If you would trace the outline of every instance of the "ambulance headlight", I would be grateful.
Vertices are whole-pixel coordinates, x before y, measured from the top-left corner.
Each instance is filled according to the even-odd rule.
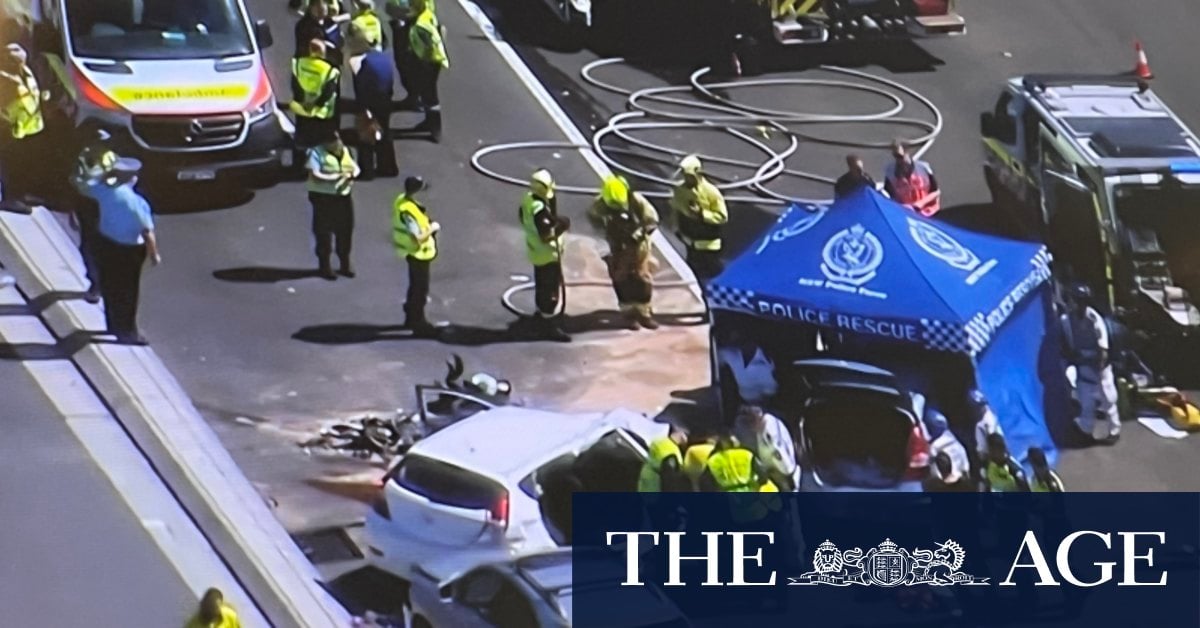
[[[261,104],[247,112],[247,115],[251,123],[255,122],[273,113],[275,108],[275,104],[273,100],[268,99]]]

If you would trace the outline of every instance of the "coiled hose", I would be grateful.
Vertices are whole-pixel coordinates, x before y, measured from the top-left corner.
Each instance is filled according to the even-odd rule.
[[[833,66],[820,66],[820,70],[848,77],[844,79],[788,77],[738,79],[711,83],[701,82],[712,70],[706,67],[690,74],[688,85],[673,85],[632,90],[597,79],[596,70],[626,62],[621,57],[592,61],[581,70],[582,79],[598,89],[625,96],[627,111],[612,116],[593,134],[591,145],[557,141],[527,141],[496,144],[479,148],[471,157],[472,168],[489,178],[523,187],[527,184],[525,177],[506,174],[484,164],[486,158],[505,151],[538,149],[590,151],[614,171],[638,180],[637,190],[649,198],[668,199],[676,181],[621,160],[626,157],[662,166],[662,171],[673,172],[678,159],[688,154],[697,154],[704,162],[753,171],[752,176],[734,181],[713,179],[728,201],[778,207],[794,204],[825,204],[831,199],[791,196],[771,190],[769,184],[783,175],[832,185],[834,180],[821,174],[787,167],[787,160],[797,152],[802,142],[866,149],[886,148],[891,141],[855,141],[827,138],[793,128],[814,125],[869,124],[911,127],[921,130],[922,135],[906,141],[918,159],[930,149],[943,128],[943,115],[936,105],[920,93],[897,82],[865,72]],[[801,86],[857,91],[886,100],[891,105],[877,112],[858,114],[824,114],[753,107],[716,94],[742,88],[791,87]],[[753,162],[707,153],[695,153],[637,137],[639,133],[665,130],[720,130],[762,153],[763,161]],[[505,308],[518,316],[529,316],[512,303],[513,296],[534,286],[532,281],[511,286],[500,298]],[[904,95],[916,101],[932,115],[932,120],[904,116]],[[773,130],[786,139],[786,146],[779,150],[747,131]],[[600,193],[597,186],[556,185],[558,193],[593,195]],[[610,286],[608,281],[587,280],[564,283],[560,309],[566,310],[565,287]],[[693,282],[666,279],[653,285],[660,288],[687,287]],[[617,138],[632,148],[611,146],[610,138]],[[677,94],[698,94],[703,100],[680,98]]]

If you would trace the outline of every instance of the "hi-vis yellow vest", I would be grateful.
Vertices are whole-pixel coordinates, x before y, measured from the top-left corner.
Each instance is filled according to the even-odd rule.
[[[11,125],[12,136],[16,139],[21,139],[35,135],[43,130],[44,124],[41,107],[41,92],[35,77],[27,67],[22,67],[19,75],[5,75],[9,80],[16,79],[17,87],[16,95],[11,101],[4,103],[3,116]]]
[[[753,453],[746,449],[738,448],[720,450],[709,457],[707,468],[722,492],[757,492],[759,488],[759,481],[753,465],[754,457]]]
[[[431,261],[437,256],[436,238],[432,235],[423,242],[419,242],[409,231],[405,219],[410,216],[416,223],[422,232],[428,232],[431,226],[431,222],[426,214],[416,202],[404,195],[400,195],[394,203],[393,224],[393,240],[399,257],[412,257],[421,261]]]
[[[683,468],[684,474],[688,477],[692,484],[694,489],[698,490],[700,479],[707,467],[708,461],[715,447],[713,443],[697,443],[688,447],[684,455]]]
[[[1017,479],[1010,470],[1009,465],[1005,464],[998,464],[992,461],[988,461],[986,468],[986,475],[990,492],[1017,492],[1019,488]]]
[[[312,57],[304,57],[293,60],[293,73],[303,92],[302,102],[293,101],[289,107],[296,115],[324,120],[332,118],[335,111],[337,96],[335,92],[323,101],[318,101],[327,84],[340,81],[340,71],[335,67],[323,59]]]
[[[409,33],[411,50],[418,59],[428,63],[439,65],[443,68],[449,68],[449,63],[441,36],[441,28],[434,12],[427,7],[416,19]]]
[[[528,259],[535,266],[543,266],[560,260],[564,237],[561,233],[550,242],[545,242],[538,232],[535,220],[535,216],[545,207],[545,203],[531,192],[527,192],[522,202],[520,210],[520,218],[524,230]]]
[[[676,443],[668,437],[664,437],[655,440],[649,444],[649,458],[644,463],[640,472],[638,484],[638,492],[661,492],[662,488],[661,475],[661,469],[663,462],[672,457],[682,464],[682,452]]]
[[[356,164],[349,149],[343,149],[343,153],[340,159],[322,146],[319,146],[311,150],[316,154],[320,164],[320,171],[325,174],[343,173],[348,177],[353,174]],[[348,180],[340,184],[335,181],[324,181],[309,174],[307,181],[307,191],[316,193],[345,196],[351,194],[352,181]]]

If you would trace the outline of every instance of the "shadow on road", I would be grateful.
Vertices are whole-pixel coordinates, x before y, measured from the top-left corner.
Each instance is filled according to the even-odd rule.
[[[453,324],[440,328],[436,338],[420,338],[401,325],[377,325],[356,323],[328,324],[305,327],[292,335],[293,339],[315,344],[336,345],[373,343],[383,341],[435,340],[443,344],[461,346],[482,346],[496,344],[540,341],[538,335],[530,328],[529,319],[520,319],[503,328],[490,328]],[[593,332],[626,330],[627,326],[620,312],[613,310],[600,310],[586,314],[564,317],[562,326],[569,334],[578,335]],[[659,314],[654,317],[663,326],[693,326],[703,324],[703,313],[690,314]]]
[[[88,331],[76,331],[53,344],[39,343],[24,343],[0,344],[0,360],[32,361],[37,360],[53,360],[68,359],[88,344],[95,342],[103,343],[111,341],[96,337],[101,334]]]
[[[238,283],[273,283],[317,277],[319,272],[315,269],[297,269],[266,267],[241,267],[213,271],[213,277],[219,280]]]
[[[71,300],[82,300],[85,296],[85,292],[67,291],[51,291],[40,295],[32,299],[27,304],[8,304],[0,305],[0,316],[10,315],[17,316],[38,316],[50,306],[60,301]]]

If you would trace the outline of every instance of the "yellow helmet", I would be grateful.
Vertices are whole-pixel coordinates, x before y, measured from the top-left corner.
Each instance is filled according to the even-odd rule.
[[[688,155],[681,160],[679,164],[680,171],[685,174],[696,175],[700,173],[702,169],[702,164],[698,156],[694,155]]]
[[[530,187],[535,193],[539,193],[548,199],[553,196],[555,184],[551,173],[545,169],[539,169],[532,174],[530,183]]]
[[[610,176],[605,178],[601,192],[601,197],[604,203],[612,207],[628,208],[629,199],[629,188],[627,180],[623,177],[619,176]]]

